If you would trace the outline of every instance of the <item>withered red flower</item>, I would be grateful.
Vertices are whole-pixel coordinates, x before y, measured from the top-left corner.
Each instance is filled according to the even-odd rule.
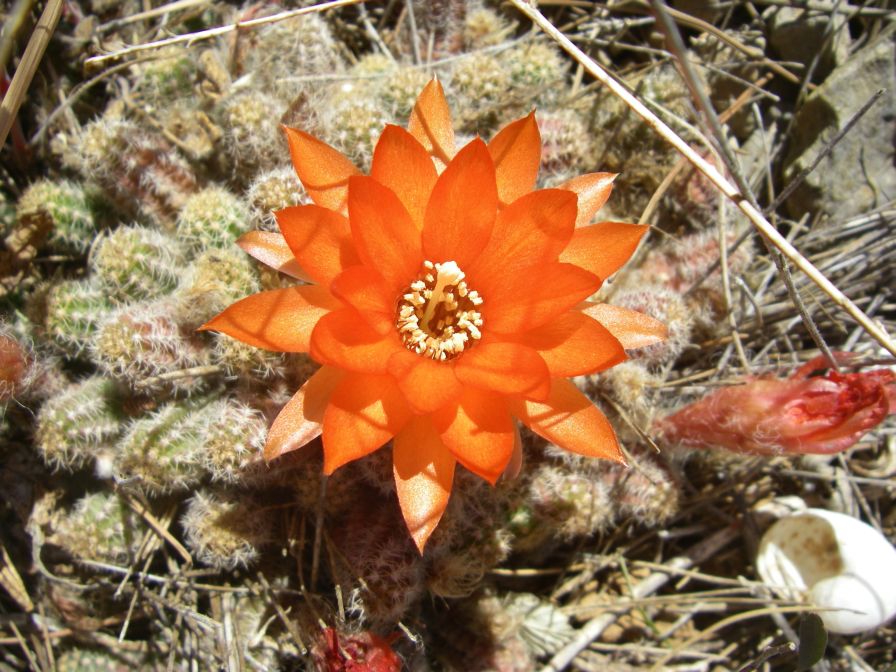
[[[741,385],[720,389],[657,422],[654,428],[671,442],[688,447],[704,448],[721,447],[737,452],[768,455],[783,454],[823,454],[841,452],[852,446],[870,429],[876,426],[891,412],[896,411],[896,377],[892,371],[884,369],[855,373],[839,373],[830,369],[823,375],[810,375],[828,367],[825,357],[817,357],[796,370],[788,379],[758,378]],[[839,362],[848,363],[852,357],[846,353],[838,353]]]
[[[521,444],[515,418],[560,447],[583,455],[622,460],[616,438],[608,420],[566,377],[601,371],[624,360],[625,350],[661,341],[666,329],[654,319],[620,307],[585,302],[632,254],[647,227],[613,222],[587,225],[609,196],[615,175],[601,172],[578,177],[555,189],[534,190],[540,159],[540,136],[533,113],[506,126],[487,144],[477,137],[457,152],[449,110],[440,84],[434,79],[420,94],[407,129],[387,125],[376,146],[369,176],[364,175],[340,152],[300,130],[285,128],[294,167],[314,204],[287,208],[276,213],[282,234],[251,232],[239,241],[247,252],[274,268],[310,283],[256,294],[238,302],[205,325],[256,346],[284,352],[306,352],[322,366],[284,408],[269,431],[265,454],[269,461],[322,435],[325,474],[372,452],[392,439],[397,493],[407,526],[421,551],[446,508],[457,462],[492,483],[519,465]]]

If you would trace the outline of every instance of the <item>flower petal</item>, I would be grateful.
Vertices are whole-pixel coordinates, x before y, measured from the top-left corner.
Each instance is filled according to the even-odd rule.
[[[457,404],[442,408],[433,415],[433,422],[443,441],[461,464],[474,473],[494,484],[507,467],[513,454],[515,438],[515,423],[502,396],[497,394],[470,387],[465,389]]]
[[[377,320],[377,313],[363,313],[351,308],[342,308],[329,313],[319,320],[311,333],[310,342],[310,356],[321,364],[334,366],[350,371],[368,373],[386,373],[389,357],[402,346],[394,329],[377,329],[370,325]]]
[[[503,274],[536,264],[557,261],[559,255],[568,244],[574,232],[576,213],[575,196],[569,192],[555,189],[548,189],[528,193],[516,200],[498,213],[490,239],[478,260],[468,274],[472,278],[483,278],[487,284],[495,274]]]
[[[571,452],[591,457],[597,457],[625,463],[612,426],[602,412],[566,378],[553,378],[549,397],[543,402],[513,398],[510,402],[510,411],[537,434],[560,447]]]
[[[370,176],[393,191],[410,215],[417,229],[422,231],[425,209],[438,176],[435,166],[426,150],[413,136],[402,128],[388,124],[379,139],[373,155]]]
[[[302,205],[290,207],[277,211],[275,215],[284,238],[301,268],[317,283],[326,285],[345,268],[360,263],[352,241],[348,220],[338,213],[317,205]]]
[[[461,385],[455,374],[453,363],[440,362],[415,354],[405,348],[401,349],[392,355],[388,364],[388,369],[396,379],[400,389],[415,412],[423,414],[432,412],[457,399],[462,390]]]
[[[369,176],[351,177],[349,191],[349,208],[352,234],[359,254],[366,265],[376,269],[390,285],[402,290],[413,280],[421,268],[423,260],[420,249],[420,233],[396,195],[389,189]]]
[[[596,373],[625,361],[627,357],[621,344],[607,328],[594,319],[578,311],[570,311],[561,315],[543,326],[520,335],[513,339],[538,351],[546,363],[552,377],[566,377]]]
[[[507,205],[534,189],[540,164],[541,150],[541,139],[534,111],[527,116],[509,124],[499,131],[489,143],[487,147],[495,165],[498,195],[501,203]]]
[[[243,342],[257,347],[280,352],[308,352],[311,333],[317,323],[331,311],[339,309],[341,304],[324,288],[312,285],[304,285],[266,291],[251,295],[233,304],[198,330],[213,330],[225,333]]]
[[[429,153],[447,165],[455,154],[455,142],[450,110],[440,83],[435,78],[428,83],[419,96],[409,119],[408,130]]]
[[[602,281],[599,277],[571,264],[555,263],[546,263],[528,267],[515,272],[494,275],[494,279],[480,288],[478,278],[470,278],[470,288],[478,290],[484,302],[480,307],[484,322],[483,330],[504,334],[526,331],[541,326],[584,300],[598,290]]]
[[[560,255],[560,261],[574,264],[604,279],[608,278],[626,263],[637,247],[639,242],[649,227],[645,225],[630,224],[614,222],[604,222],[576,229],[568,246]]]
[[[621,344],[624,349],[630,350],[648,346],[661,342],[666,339],[668,334],[667,327],[661,322],[645,314],[626,308],[603,303],[590,303],[585,305],[582,312],[600,322]]]
[[[394,319],[396,308],[396,295],[378,272],[366,266],[359,265],[347,269],[335,278],[330,286],[330,290],[334,296],[344,301],[359,311],[366,312],[375,312],[385,317]]]
[[[323,418],[324,473],[330,475],[340,466],[371,453],[383,445],[398,433],[411,417],[407,404],[390,375],[347,374],[339,385],[333,390]]]
[[[345,214],[348,194],[348,181],[350,176],[361,174],[357,167],[339,151],[305,132],[284,126],[293,165],[300,180],[311,199],[320,206]]]
[[[588,174],[575,177],[561,184],[558,188],[575,192],[578,197],[578,215],[576,223],[576,227],[582,227],[589,224],[597,212],[607,201],[612,191],[613,183],[618,174],[601,172]]]
[[[434,188],[425,213],[423,236],[423,248],[427,259],[437,262],[453,260],[462,268],[471,266],[482,251],[491,236],[497,209],[497,191],[494,166],[485,144],[481,139],[476,138],[459,152],[439,177]]]
[[[410,533],[421,554],[430,536],[438,524],[447,506],[451,491],[455,467],[455,459],[442,442],[427,416],[417,416],[411,420],[395,438],[393,452],[394,475],[397,493],[402,513]]]
[[[268,432],[264,450],[264,459],[269,462],[288,452],[301,448],[321,434],[323,416],[333,390],[343,378],[343,371],[332,367],[320,367],[303,385],[287,403],[277,416]]]
[[[517,343],[505,342],[481,342],[463,353],[455,361],[455,372],[458,379],[462,384],[503,394],[519,395],[543,399],[547,393],[549,385],[549,371],[544,361],[534,349]]]
[[[281,233],[261,231],[250,231],[241,236],[237,243],[242,249],[255,259],[280,272],[304,281],[311,281],[310,276],[302,269]]]

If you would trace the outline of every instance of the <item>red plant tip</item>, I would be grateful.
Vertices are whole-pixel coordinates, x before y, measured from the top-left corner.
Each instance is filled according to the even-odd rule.
[[[401,660],[391,647],[389,641],[367,632],[339,635],[334,628],[324,628],[323,633],[323,641],[315,648],[314,655],[320,669],[326,672],[398,672],[402,669]]]
[[[26,351],[16,340],[4,335],[0,335],[0,403],[7,401],[18,393],[23,385],[30,363],[30,357]]]
[[[869,430],[876,426],[890,413],[896,411],[896,376],[891,370],[881,369],[857,373],[839,373],[829,369],[822,375],[811,374],[828,368],[826,358],[819,356],[798,369],[785,380],[767,377],[751,379],[746,384],[721,389],[657,422],[653,428],[670,442],[689,447],[704,448],[721,447],[735,452],[766,455],[789,454],[830,454],[844,451],[852,446]],[[848,362],[852,356],[848,353],[837,353],[838,362]]]

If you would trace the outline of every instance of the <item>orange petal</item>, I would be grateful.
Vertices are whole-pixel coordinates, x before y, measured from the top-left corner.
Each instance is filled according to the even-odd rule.
[[[422,230],[425,209],[438,176],[432,160],[427,152],[413,136],[402,128],[388,124],[380,137],[373,155],[370,176],[393,191],[402,203],[414,222],[418,230]]]
[[[393,452],[394,475],[399,503],[408,529],[421,554],[430,536],[438,524],[447,506],[451,491],[456,460],[444,445],[427,416],[417,416],[411,420],[395,438]]]
[[[490,240],[477,262],[468,272],[472,284],[476,287],[476,278],[483,278],[485,284],[496,274],[503,274],[536,264],[557,261],[559,255],[568,244],[573,234],[576,214],[575,196],[569,192],[555,189],[548,189],[528,193],[516,200],[498,213]]]
[[[331,311],[339,309],[342,305],[325,289],[313,284],[266,291],[251,295],[233,304],[199,329],[223,332],[243,342],[257,347],[280,352],[308,352],[311,334],[317,322]]]
[[[347,269],[335,278],[330,286],[330,290],[334,296],[344,301],[359,311],[377,313],[385,317],[395,319],[397,296],[378,272],[366,266],[358,265]]]
[[[312,332],[310,340],[310,353],[312,358],[322,364],[328,364],[350,371],[368,373],[386,373],[389,358],[398,348],[403,348],[394,329],[377,328],[370,325],[378,319],[376,313],[363,313],[351,308],[344,308],[332,312],[322,318]]]
[[[605,279],[621,268],[634,252],[641,238],[649,227],[645,225],[630,224],[614,222],[604,222],[576,229],[568,246],[560,255],[560,261],[574,264]]]
[[[279,233],[260,231],[250,231],[241,236],[237,242],[240,247],[255,259],[278,271],[304,281],[311,281],[310,277],[299,265],[283,236]]]
[[[581,227],[589,224],[597,212],[607,201],[612,191],[613,183],[618,175],[613,173],[592,173],[575,177],[561,184],[558,188],[575,192],[578,197],[578,214],[576,226]]]
[[[298,263],[317,284],[327,284],[345,268],[360,263],[352,241],[348,220],[338,213],[318,205],[302,205],[290,207],[277,211],[275,215],[284,238]]]
[[[487,147],[495,165],[498,195],[501,204],[507,205],[534,189],[540,164],[541,148],[541,139],[534,112],[527,116],[509,124],[499,131],[489,143]]]
[[[537,434],[560,447],[571,452],[591,457],[597,457],[625,463],[612,426],[602,412],[566,378],[553,378],[549,397],[543,402],[513,398],[510,402],[510,411]]]
[[[423,248],[427,258],[435,262],[455,260],[462,269],[471,266],[482,251],[491,236],[497,209],[497,189],[495,179],[495,169],[485,143],[477,137],[461,150],[438,178],[426,210],[423,233]]]
[[[322,367],[312,375],[281,410],[268,432],[264,452],[264,459],[269,462],[288,452],[301,448],[321,434],[323,416],[332,392],[343,376],[343,371],[330,367]]]
[[[406,403],[393,379],[389,375],[346,374],[343,380],[333,391],[323,417],[324,474],[330,475],[340,466],[371,453],[383,445],[399,432],[411,416]]]
[[[419,96],[409,119],[408,130],[429,153],[440,160],[444,164],[448,164],[454,155],[455,151],[455,142],[450,110],[440,83],[435,78],[428,83]]]
[[[340,152],[327,144],[302,131],[284,126],[293,165],[300,180],[311,199],[320,206],[345,214],[348,194],[348,181],[350,176],[360,174],[358,168]]]
[[[389,189],[370,177],[362,176],[350,179],[349,206],[352,233],[358,252],[366,265],[376,269],[390,285],[400,290],[406,288],[419,272],[423,261],[420,249],[420,234],[398,197]]]
[[[494,281],[481,288],[471,282],[471,288],[478,290],[483,300],[480,310],[483,316],[484,324],[483,330],[505,334],[526,331],[542,325],[576,305],[599,289],[601,282],[600,278],[576,266],[559,263],[547,263],[529,267],[515,272],[495,275]]]
[[[596,373],[625,361],[627,357],[622,346],[609,330],[597,321],[579,311],[569,311],[557,317],[541,327],[522,334],[514,340],[537,350],[546,363],[552,377],[566,377]]]
[[[515,437],[515,424],[501,395],[470,387],[465,389],[457,404],[445,407],[432,416],[434,425],[439,432],[444,445],[448,447],[460,463],[475,474],[494,484],[507,467],[513,454]]]
[[[461,392],[461,386],[454,372],[453,363],[440,362],[415,354],[405,348],[402,348],[391,356],[388,366],[389,371],[396,379],[409,404],[415,412],[423,414],[432,412],[455,400]]]
[[[534,349],[517,343],[503,342],[477,343],[455,360],[455,372],[459,381],[463,384],[504,394],[530,396],[534,398],[543,398],[547,393],[549,385],[549,373],[545,362]]]
[[[588,304],[583,308],[582,312],[600,322],[621,344],[624,349],[629,350],[645,347],[664,341],[668,334],[667,327],[661,322],[645,314],[626,308],[603,303]]]

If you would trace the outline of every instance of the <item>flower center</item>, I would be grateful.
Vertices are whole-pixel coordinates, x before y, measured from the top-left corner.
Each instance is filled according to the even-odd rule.
[[[398,301],[396,320],[396,326],[406,347],[417,354],[439,361],[445,361],[455,358],[481,338],[482,317],[478,309],[483,300],[476,291],[469,289],[464,279],[465,275],[454,261],[436,263],[426,260],[423,264],[423,268]]]

